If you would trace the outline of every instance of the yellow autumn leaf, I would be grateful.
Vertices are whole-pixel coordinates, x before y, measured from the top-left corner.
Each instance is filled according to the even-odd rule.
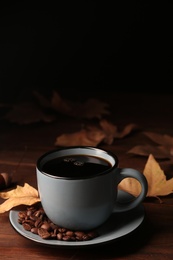
[[[121,182],[118,186],[118,188],[131,194],[136,197],[138,196],[141,190],[141,186],[139,182],[135,179],[130,177],[128,178],[126,178],[121,181]]]
[[[33,187],[26,183],[25,183],[23,187],[18,185],[17,186],[15,189],[5,192],[0,192],[0,197],[4,199],[6,199],[6,201],[1,204],[0,207],[0,213],[3,213],[10,210],[11,209],[16,206],[23,205],[30,205],[28,206],[35,204],[36,202],[40,202],[40,199],[38,195],[38,191]]]
[[[148,191],[146,196],[148,197],[152,197],[165,196],[170,194],[173,193],[173,178],[167,180],[163,170],[162,170],[160,166],[152,154],[150,154],[144,168],[143,173],[145,176],[147,180],[148,184]],[[130,178],[126,178],[119,184],[119,188],[122,190],[126,191],[135,196],[136,196],[140,193],[141,187],[138,181],[134,179]]]
[[[147,164],[145,166],[144,171],[144,175],[146,176],[148,183],[148,191],[147,196],[153,197],[169,195],[169,194],[173,193],[173,178],[167,180],[163,170],[162,170],[160,166],[157,162],[152,154],[150,154],[148,158]]]

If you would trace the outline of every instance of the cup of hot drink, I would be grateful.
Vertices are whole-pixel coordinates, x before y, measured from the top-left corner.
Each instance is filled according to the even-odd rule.
[[[57,149],[46,153],[37,160],[36,171],[38,190],[42,205],[45,212],[49,219],[55,224],[73,230],[89,230],[94,229],[106,222],[113,212],[119,213],[128,211],[133,209],[143,202],[146,196],[148,189],[147,181],[144,175],[135,169],[129,168],[118,168],[119,161],[116,155],[109,151],[93,147],[82,146]],[[141,193],[131,201],[128,201],[120,204],[117,199],[118,185],[123,179],[128,177],[136,179],[141,185]]]

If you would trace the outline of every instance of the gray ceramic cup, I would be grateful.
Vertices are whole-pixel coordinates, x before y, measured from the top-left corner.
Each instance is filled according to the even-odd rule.
[[[118,165],[119,162],[117,156],[110,152],[93,147],[69,147],[50,151],[44,154],[37,160],[36,171],[38,189],[41,202],[46,214],[51,221],[60,226],[75,230],[90,230],[96,228],[104,223],[110,216],[113,211],[118,213],[128,211],[138,206],[145,199],[148,189],[147,180],[143,174],[136,170],[131,168],[119,168]],[[131,201],[128,201],[122,204],[118,203],[117,199],[118,185],[123,179],[129,177],[137,179],[141,185],[141,193]],[[50,171],[51,165],[55,158],[58,162],[57,164],[53,164],[53,167]],[[83,169],[86,165],[86,169],[83,173]],[[99,164],[103,164],[100,169]],[[70,166],[70,170],[67,168]]]

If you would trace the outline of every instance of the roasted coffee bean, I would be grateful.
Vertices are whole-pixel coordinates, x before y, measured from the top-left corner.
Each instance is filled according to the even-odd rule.
[[[60,227],[62,228],[58,228],[58,230],[60,233],[64,233],[68,230],[65,228],[64,228]]]
[[[77,237],[82,238],[83,237],[85,233],[82,231],[76,231],[75,234]]]
[[[63,234],[61,233],[57,233],[57,238],[58,240],[62,240],[63,236]]]
[[[93,230],[89,231],[77,231],[69,230],[64,227],[61,227],[57,225],[50,221],[50,220],[45,213],[42,207],[39,204],[34,206],[29,207],[24,211],[20,211],[18,214],[18,223],[22,225],[25,230],[32,233],[40,236],[41,238],[46,239],[55,239],[63,241],[84,241],[93,239],[98,236],[97,232]]]
[[[25,219],[26,215],[26,213],[25,212],[21,212],[21,210],[18,214],[18,215],[20,219]]]
[[[43,238],[43,239],[47,239],[51,237],[49,236],[51,236],[49,232],[43,228],[38,228],[38,232],[39,236]]]
[[[38,228],[34,227],[32,229],[31,227],[31,232],[35,234],[38,234]]]
[[[18,223],[22,225],[23,220],[22,219],[18,219]]]
[[[55,224],[51,222],[50,221],[50,225],[53,230],[54,230],[59,228],[60,227]]]
[[[34,221],[38,220],[38,216],[37,218],[34,214],[31,214],[30,217],[30,219]]]
[[[97,234],[93,231],[91,231],[87,233],[88,237],[90,237],[90,239],[94,238],[96,235]]]
[[[72,237],[74,236],[74,232],[72,231],[66,231],[66,235]]]
[[[51,233],[51,237],[54,238],[58,237],[57,236],[57,230],[55,228]]]
[[[62,240],[66,241],[70,241],[71,239],[71,237],[66,235],[65,234],[62,238]]]
[[[27,223],[23,223],[22,226],[23,226],[25,230],[30,231],[31,230],[31,226]]]
[[[30,217],[33,213],[31,209],[29,209],[28,211],[27,209],[26,215]]]
[[[35,222],[35,227],[38,227],[36,228],[41,227],[42,223],[42,220],[41,219],[37,219]]]
[[[42,228],[48,231],[51,231],[51,227],[49,223],[47,222],[43,222],[41,226],[41,228]]]
[[[25,223],[26,225],[26,223],[30,225],[32,227],[34,227],[34,223],[35,224],[33,220],[28,219],[22,222]]]

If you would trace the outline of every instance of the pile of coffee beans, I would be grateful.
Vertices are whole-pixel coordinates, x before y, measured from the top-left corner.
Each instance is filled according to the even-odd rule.
[[[87,231],[80,231],[82,230],[76,231],[70,230],[60,226],[56,225],[48,218],[40,204],[28,207],[23,211],[19,211],[18,216],[18,223],[22,225],[24,229],[35,234],[39,235],[41,238],[46,239],[53,239],[65,241],[83,241],[90,240],[98,236],[98,234],[95,230]]]

